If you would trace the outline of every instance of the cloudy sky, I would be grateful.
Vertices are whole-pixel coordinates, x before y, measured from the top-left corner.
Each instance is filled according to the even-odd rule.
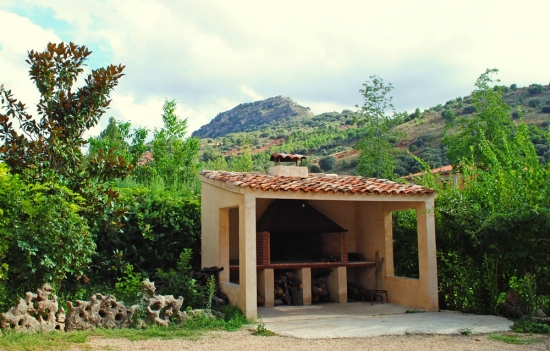
[[[439,0],[357,0],[353,1],[297,0],[290,1],[236,0],[232,1],[178,0],[0,0],[0,83],[11,89],[18,98],[29,105],[39,100],[35,89],[28,78],[27,51],[32,49],[42,51],[48,42],[70,42],[88,46],[93,52],[88,63],[90,69],[121,63],[126,66],[125,74],[112,96],[111,109],[92,134],[97,134],[105,125],[109,116],[151,129],[162,126],[162,105],[165,98],[178,100],[178,116],[188,118],[190,132],[213,119],[217,113],[228,110],[243,102],[250,102],[278,95],[288,96],[317,113],[342,110],[363,103],[358,91],[370,75],[377,75],[393,85],[393,101],[397,111],[423,109],[470,93],[476,78],[488,68],[498,68],[502,84],[525,86],[532,83],[548,84],[550,80],[550,54],[549,35],[550,1],[466,0],[457,1]]]

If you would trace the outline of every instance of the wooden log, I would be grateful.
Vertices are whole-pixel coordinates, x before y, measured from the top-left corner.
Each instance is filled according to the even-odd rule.
[[[274,288],[275,293],[278,294],[282,294],[283,292],[283,288],[281,286],[277,285],[275,285]]]
[[[218,297],[214,295],[212,298],[212,300],[216,302],[219,305],[224,305],[225,303],[225,301],[221,298]],[[263,304],[263,301],[262,302]]]
[[[320,295],[322,294],[323,290],[323,289],[318,287],[314,285],[311,286],[312,293],[314,293]]]

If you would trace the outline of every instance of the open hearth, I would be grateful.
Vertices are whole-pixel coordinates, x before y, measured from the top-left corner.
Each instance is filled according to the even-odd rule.
[[[347,262],[347,230],[341,227],[323,214],[304,201],[292,200],[275,200],[257,223],[257,253],[258,265],[263,266],[275,264],[330,262]]]

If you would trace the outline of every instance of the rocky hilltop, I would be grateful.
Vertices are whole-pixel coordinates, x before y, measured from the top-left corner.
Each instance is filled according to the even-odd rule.
[[[289,119],[313,117],[314,116],[310,109],[299,105],[289,97],[277,96],[263,100],[250,103],[243,103],[228,111],[220,113],[210,122],[193,133],[192,135],[201,138],[214,138],[232,133],[251,131],[260,129],[264,125],[268,125],[274,121],[282,122]]]

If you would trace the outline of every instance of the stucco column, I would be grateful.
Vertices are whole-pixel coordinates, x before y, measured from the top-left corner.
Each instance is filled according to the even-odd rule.
[[[264,298],[264,307],[270,307],[274,306],[274,269],[264,269],[259,271],[258,272],[258,290]]]
[[[311,279],[311,268],[302,268],[298,270],[297,274],[298,278],[301,282],[303,285],[303,304],[306,305],[311,305],[312,303]]]
[[[257,320],[257,291],[256,248],[256,201],[254,197],[246,193],[241,199],[239,207],[239,275],[240,293],[238,305],[242,309],[245,316],[252,320]]]
[[[339,267],[331,270],[331,272],[327,278],[327,283],[330,296],[331,300],[336,302],[343,303],[347,302],[347,272],[346,267]]]
[[[438,310],[438,290],[437,267],[435,231],[434,206],[434,200],[432,198],[425,201],[424,207],[417,211],[418,246],[419,262],[419,274],[423,292],[427,305],[425,308],[432,310]]]

